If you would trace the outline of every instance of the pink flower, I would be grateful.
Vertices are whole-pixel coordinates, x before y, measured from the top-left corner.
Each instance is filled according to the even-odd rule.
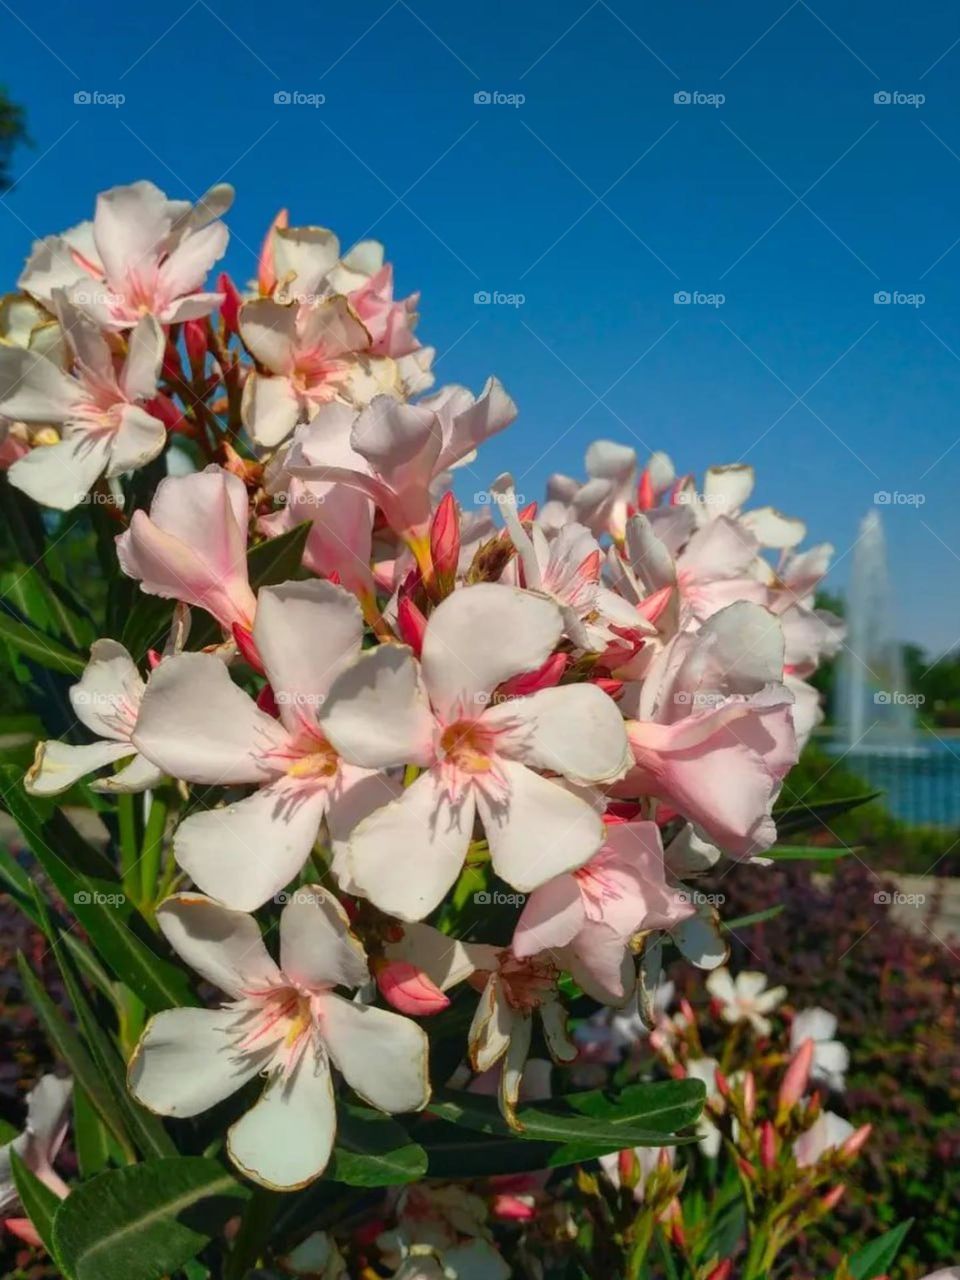
[[[522,958],[548,949],[560,955],[579,986],[604,1003],[623,1004],[632,996],[635,985],[634,965],[629,943],[632,936],[642,930],[668,930],[695,912],[682,893],[666,882],[659,828],[652,822],[613,823],[606,826],[604,845],[588,863],[535,889],[526,902],[511,943],[515,955]]]
[[[85,311],[102,328],[120,330],[134,326],[147,312],[166,325],[206,316],[221,302],[223,294],[202,291],[208,272],[225,251],[229,233],[220,219],[233,202],[233,189],[225,183],[212,187],[196,205],[168,199],[153,183],[143,181],[110,189],[98,197],[94,221],[36,243],[18,285],[51,309],[56,288],[65,288],[71,304]]]
[[[173,850],[180,865],[204,891],[237,909],[253,910],[280,891],[299,872],[314,845],[322,818],[326,817],[335,839],[343,837],[359,816],[396,795],[395,789],[371,772],[343,762],[321,729],[318,713],[337,674],[358,655],[364,628],[357,601],[341,588],[325,581],[289,582],[261,590],[252,635],[275,697],[280,719],[268,715],[232,681],[224,663],[214,655],[185,654],[163,663],[152,676],[142,704],[133,742],[146,757],[175,778],[211,785],[255,784],[259,789],[247,798],[188,817],[177,829]]]
[[[161,452],[166,441],[166,426],[143,406],[155,396],[165,341],[162,329],[152,316],[143,315],[130,333],[125,360],[116,362],[111,347],[92,320],[63,301],[61,294],[57,303],[62,326],[76,363],[76,377],[67,376],[51,359],[20,347],[0,345],[0,414],[27,423],[53,423],[61,427],[60,443],[36,446],[9,468],[10,482],[44,505],[67,511],[78,504],[101,475],[113,478],[147,464]]]
[[[349,842],[349,867],[356,884],[377,906],[404,919],[421,919],[436,907],[459,874],[472,837],[475,813],[481,816],[496,873],[524,892],[587,861],[603,842],[602,824],[590,802],[540,773],[544,769],[581,785],[618,778],[626,764],[624,727],[616,705],[596,687],[584,684],[543,689],[536,694],[497,704],[490,696],[503,681],[544,664],[559,639],[563,621],[555,605],[541,597],[498,584],[481,584],[456,590],[430,615],[419,664],[406,646],[384,645],[366,653],[335,680],[321,714],[322,727],[345,761],[377,769],[413,764],[424,770],[400,797],[359,824]]]
[[[30,1219],[12,1216],[20,1202],[12,1172],[11,1153],[15,1153],[32,1173],[51,1191],[62,1200],[69,1194],[69,1189],[53,1168],[53,1163],[65,1138],[69,1122],[72,1094],[72,1081],[47,1074],[42,1077],[27,1096],[27,1120],[23,1132],[0,1149],[0,1221],[17,1237],[38,1247],[40,1240]]]
[[[239,325],[243,342],[265,372],[251,371],[244,385],[242,408],[243,422],[257,443],[268,447],[278,444],[290,434],[299,422],[311,422],[320,408],[344,392],[359,353],[370,349],[370,336],[344,297],[335,296],[318,301],[281,303],[264,297],[245,304],[241,309]]]
[[[436,479],[463,460],[484,440],[507,427],[516,415],[516,406],[496,379],[491,378],[478,399],[463,387],[448,387],[415,405],[403,404],[388,396],[377,396],[354,420],[349,444],[359,459],[351,466],[290,464],[291,473],[306,479],[337,481],[368,495],[382,511],[390,527],[409,544],[425,572],[429,573],[429,529],[433,506],[431,487]]]
[[[140,581],[143,592],[177,600],[207,610],[229,634],[235,624],[249,631],[257,604],[248,580],[246,555],[248,510],[246,489],[241,479],[213,464],[202,472],[164,479],[157,487],[148,515],[140,509],[133,514],[128,530],[116,539],[119,562],[125,574]]]
[[[636,765],[617,792],[625,795],[650,794],[679,812],[729,855],[746,858],[771,846],[777,836],[771,812],[783,778],[797,758],[789,692],[782,686],[783,642],[778,622],[761,606],[741,601],[714,614],[697,633],[680,633],[653,661],[636,702],[637,718],[628,722],[628,734]]]

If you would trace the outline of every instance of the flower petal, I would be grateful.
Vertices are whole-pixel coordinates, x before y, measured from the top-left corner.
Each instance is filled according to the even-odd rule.
[[[54,740],[39,743],[34,761],[24,778],[25,788],[29,794],[37,796],[57,795],[65,791],[87,774],[134,753],[134,748],[127,742],[102,741],[87,745],[74,746]]]
[[[307,1185],[322,1173],[330,1158],[336,1131],[336,1114],[331,1074],[325,1058],[308,1050],[287,1082],[277,1075],[269,1082],[258,1103],[230,1128],[227,1135],[227,1148],[231,1159],[245,1175],[261,1185],[276,1190],[294,1190]]]
[[[257,921],[251,915],[229,909],[211,899],[198,894],[183,893],[167,898],[156,910],[157,923],[169,943],[181,958],[205,979],[230,996],[239,997],[251,989],[259,990],[277,983],[280,977],[279,969],[266,951]]]
[[[464,711],[479,712],[497,685],[514,676],[537,669],[549,658],[563,631],[563,619],[558,607],[546,598],[503,584],[481,583],[456,591],[440,604],[429,619],[422,651],[423,677],[435,709],[447,720]],[[491,637],[502,638],[499,643],[491,643]]]
[[[342,985],[353,988],[362,985],[369,977],[366,955],[362,945],[350,930],[347,916],[340,903],[328,892],[315,884],[296,890],[283,910],[280,923],[281,966],[287,976],[307,987]]]
[[[83,499],[107,466],[111,438],[107,435],[95,438],[82,432],[54,444],[34,447],[9,468],[8,475],[12,484],[40,504],[58,510],[71,510]]]
[[[439,904],[460,873],[472,833],[475,804],[471,790],[450,801],[438,776],[430,772],[423,774],[398,798],[358,824],[349,844],[348,867],[355,882],[369,899],[382,909],[405,920],[421,920]]]
[[[161,1115],[183,1117],[195,1116],[233,1094],[258,1072],[262,1064],[256,1055],[241,1053],[235,1050],[237,1014],[233,1009],[176,1008],[161,1012],[150,1020],[130,1060],[128,1071],[128,1086],[135,1099],[150,1110]]]
[[[194,814],[182,821],[174,835],[174,852],[179,866],[190,876],[200,890],[238,911],[253,911],[277,894],[299,874],[315,843],[326,802],[326,792],[294,787],[281,781],[234,803]]]
[[[326,692],[339,672],[359,654],[363,633],[363,620],[356,598],[342,588],[330,582],[312,580],[286,583],[260,589],[253,635],[273,690],[283,722],[293,731],[304,721],[315,722]]]
[[[511,948],[517,957],[524,958],[549,948],[561,947],[572,940],[584,925],[585,911],[579,883],[573,875],[561,875],[542,885],[529,896],[515,928]]]
[[[563,775],[573,781],[588,783],[613,781],[622,776],[632,761],[623,718],[615,702],[595,685],[579,684],[544,689],[524,698],[500,704],[485,713],[483,723],[509,725],[512,721],[517,723],[515,744],[498,743],[498,749],[529,766]]]
[[[69,694],[72,707],[79,720],[99,737],[129,743],[131,728],[144,692],[144,684],[128,651],[118,642],[111,639],[99,639],[91,646],[90,659],[78,683],[71,688]]]
[[[528,892],[557,876],[581,866],[595,854],[602,844],[604,833],[601,819],[587,802],[558,784],[536,774],[522,764],[502,759],[499,764],[508,786],[508,794],[504,802],[496,802],[480,789],[477,794],[477,804],[489,843],[494,868],[499,876],[519,890]]]
[[[275,719],[259,710],[251,698],[232,681],[221,659],[211,654],[185,653],[164,660],[150,676],[133,739],[136,749],[174,778],[215,785],[261,782],[274,776],[274,771],[262,760],[265,753],[285,745],[287,733]]]
[[[320,716],[321,727],[340,755],[350,763],[380,769],[409,763],[429,764],[432,759],[432,742],[435,725],[412,653],[405,645],[382,645],[364,653],[340,674],[329,689]]]
[[[396,1013],[348,1001],[334,994],[328,994],[320,999],[321,1034],[333,1061],[351,1087],[363,1098],[374,1106],[388,1112],[418,1111],[425,1107],[429,1099],[430,1089],[427,1067],[429,1046],[426,1035],[420,1026],[410,1019]]]

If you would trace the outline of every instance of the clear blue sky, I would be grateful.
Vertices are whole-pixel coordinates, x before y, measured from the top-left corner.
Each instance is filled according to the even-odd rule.
[[[668,450],[684,470],[743,458],[757,466],[759,499],[806,518],[814,536],[835,542],[841,561],[832,581],[842,588],[858,521],[880,491],[923,495],[923,505],[888,506],[885,516],[900,633],[938,651],[960,640],[960,97],[960,9],[949,3],[716,3],[628,4],[623,0],[532,0],[458,5],[432,0],[368,0],[353,4],[195,0],[118,7],[103,0],[0,0],[4,52],[0,77],[28,111],[35,149],[17,154],[18,185],[0,204],[0,267],[12,283],[32,239],[87,216],[97,190],[144,176],[182,197],[225,177],[238,186],[228,267],[246,280],[265,224],[282,203],[296,222],[331,225],[346,244],[369,234],[385,240],[402,290],[423,289],[421,336],[439,348],[439,378],[474,385],[496,371],[521,405],[519,422],[480,458],[484,478],[509,465],[531,498],[552,470],[580,473],[584,446],[597,435]],[[680,290],[726,295],[723,306],[674,304]],[[474,304],[479,290],[525,295],[523,306]],[[77,91],[126,95],[122,106],[74,104]],[[326,95],[323,106],[274,104],[281,91]],[[873,303],[877,291],[926,296],[922,306]],[[523,105],[474,104],[481,92],[526,95]],[[923,105],[874,102],[876,93],[926,96]],[[682,93],[726,96],[722,105],[673,101]]]

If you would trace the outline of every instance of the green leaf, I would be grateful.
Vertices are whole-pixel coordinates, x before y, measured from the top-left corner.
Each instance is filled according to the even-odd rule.
[[[86,659],[27,623],[18,621],[0,608],[0,640],[8,644],[19,653],[44,667],[67,675],[78,676],[82,673],[86,664]]]
[[[859,848],[812,846],[776,846],[764,852],[762,856],[777,861],[807,861],[836,860],[857,852]]]
[[[17,769],[0,765],[0,789],[3,806],[14,819],[35,856],[109,968],[136,993],[152,1013],[172,1006],[196,1004],[187,973],[158,952],[154,935],[125,893],[111,863],[101,852],[84,840],[59,809],[47,818],[43,807],[24,791]]]
[[[264,585],[272,585],[291,579],[300,568],[304,549],[312,526],[309,520],[298,525],[279,536],[260,543],[249,550],[247,558],[250,583],[255,590]]]
[[[773,919],[780,915],[784,909],[783,903],[772,907],[742,916],[729,921],[721,920],[721,927],[729,932]]]
[[[102,1081],[101,1075],[74,1029],[69,1025],[54,1005],[22,954],[18,954],[18,963],[25,994],[36,1012],[41,1025],[51,1045],[69,1068],[76,1082],[86,1093],[101,1118],[131,1159],[133,1155],[132,1144],[118,1115],[112,1094]]]
[[[110,1163],[110,1145],[108,1133],[84,1090],[75,1083],[73,1093],[73,1141],[82,1178],[88,1179],[103,1171]]]
[[[338,1109],[337,1141],[332,1159],[326,1171],[326,1177],[352,1186],[365,1187],[378,1187],[404,1184],[421,1178],[427,1171],[427,1157],[423,1148],[412,1140],[401,1124],[385,1115],[357,1105],[342,1103]]]
[[[76,1188],[58,1209],[53,1228],[53,1243],[68,1280],[160,1280],[193,1259],[241,1208],[241,1203],[251,1193],[215,1161],[199,1157],[176,1157],[109,1171]]]
[[[889,1271],[914,1220],[908,1219],[868,1244],[849,1257],[847,1264],[853,1280],[873,1280]]]
[[[798,804],[774,811],[773,815],[779,837],[790,836],[806,831],[824,829],[829,830],[829,823],[858,807],[878,798],[882,792],[877,791],[843,799]]]
[[[53,1221],[61,1202],[58,1196],[42,1182],[36,1176],[25,1164],[15,1150],[10,1152],[11,1169],[18,1196],[26,1214],[35,1228],[48,1253],[55,1257],[52,1239]]]
[[[570,1163],[633,1146],[657,1146],[677,1143],[676,1131],[695,1122],[701,1113],[706,1092],[701,1082],[694,1080],[678,1080],[652,1084],[634,1084],[612,1096],[598,1090],[570,1094],[547,1103],[519,1108],[517,1116],[524,1129],[519,1137],[523,1140],[560,1144],[563,1150],[554,1154],[555,1163]],[[430,1103],[430,1112],[452,1123],[496,1137],[517,1137],[502,1118],[495,1098],[439,1088]]]

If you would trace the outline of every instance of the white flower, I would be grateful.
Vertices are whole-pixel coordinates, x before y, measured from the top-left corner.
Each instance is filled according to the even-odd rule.
[[[334,1143],[336,1120],[331,1065],[337,1068],[357,1094],[387,1112],[421,1110],[428,1102],[427,1039],[419,1025],[397,1014],[352,1002],[333,992],[337,986],[358,987],[369,980],[366,956],[338,902],[320,886],[299,889],[280,915],[280,966],[268,954],[255,919],[196,894],[176,894],[157,909],[157,922],[172,948],[204,978],[225,992],[229,1000],[219,1009],[179,1008],[152,1017],[130,1061],[128,1080],[132,1094],[144,1105],[162,1115],[190,1118],[233,1094],[257,1074],[267,1077],[261,1099],[227,1131],[227,1150],[236,1166],[260,1185],[283,1190],[304,1186],[324,1172]]]
[[[790,1043],[791,1052],[795,1052],[807,1038],[814,1040],[814,1049],[811,1076],[814,1080],[820,1080],[832,1090],[843,1091],[845,1084],[845,1074],[849,1066],[849,1052],[843,1043],[833,1038],[837,1025],[837,1017],[821,1007],[814,1007],[797,1013],[791,1026]]]
[[[838,1115],[830,1111],[824,1111],[809,1129],[798,1137],[794,1143],[793,1149],[798,1166],[804,1168],[816,1164],[827,1151],[840,1147],[854,1132],[854,1126]]]
[[[788,993],[783,985],[767,989],[767,979],[764,974],[754,971],[743,971],[734,980],[726,968],[719,968],[710,974],[706,982],[707,990],[721,1004],[721,1017],[731,1024],[747,1020],[758,1036],[769,1036],[773,1026],[765,1015],[776,1009]]]
[[[11,1153],[16,1153],[30,1171],[61,1198],[65,1197],[69,1190],[53,1169],[52,1165],[67,1132],[73,1082],[47,1073],[27,1095],[27,1120],[24,1130],[9,1143],[0,1148],[0,1217],[7,1217],[18,1205],[19,1199],[12,1173]]]

